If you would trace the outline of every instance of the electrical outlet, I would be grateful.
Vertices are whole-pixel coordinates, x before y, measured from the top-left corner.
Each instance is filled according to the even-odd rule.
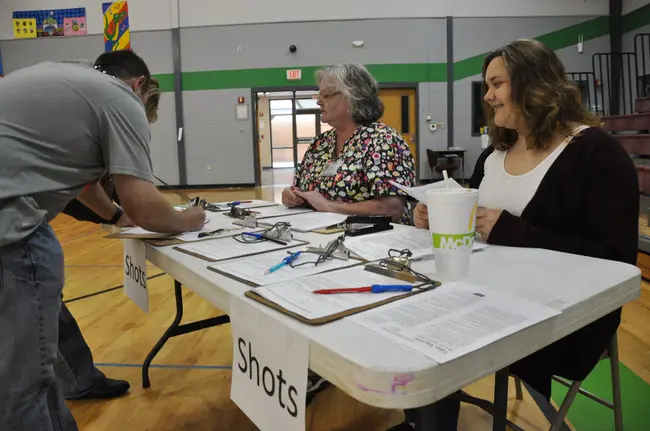
[[[237,47],[237,51],[240,52],[244,51],[243,50],[243,49],[241,45],[238,45]]]
[[[212,166],[210,165],[206,165],[206,170],[210,171],[211,169],[212,171]]]

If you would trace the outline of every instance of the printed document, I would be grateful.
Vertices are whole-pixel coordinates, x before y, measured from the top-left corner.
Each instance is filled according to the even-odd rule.
[[[321,229],[340,223],[346,220],[348,216],[335,213],[321,212],[313,211],[315,212],[291,215],[286,215],[259,220],[259,225],[266,225],[270,226],[279,222],[287,222],[291,223],[291,229],[300,232],[306,232],[314,230]]]
[[[392,285],[405,283],[395,279],[371,272],[365,271],[362,266],[346,268],[331,272],[309,276],[256,288],[253,291],[287,310],[309,319],[316,319],[356,308],[373,304],[395,296],[404,295],[405,292],[369,293],[314,294],[313,291],[320,289],[365,287],[375,284]]]
[[[436,289],[349,317],[349,320],[390,339],[410,350],[420,353],[440,363],[449,361],[479,349],[500,339],[559,314],[557,310],[512,295],[504,294],[494,290],[462,281],[444,284]]]
[[[282,249],[286,249],[306,244],[307,242],[300,240],[294,239],[285,245],[270,241],[255,242],[253,237],[249,238],[253,241],[243,243],[236,240],[235,237],[227,237],[212,240],[195,242],[183,245],[177,247],[178,250],[201,256],[210,261],[215,262],[263,253]]]
[[[451,188],[463,188],[453,178],[449,178],[449,179],[417,187],[407,187],[403,185],[399,184],[394,181],[388,181],[393,185],[405,192],[412,197],[425,204],[426,204],[426,191],[436,189],[440,189],[444,188],[448,186]]]
[[[346,238],[344,245],[353,252],[362,258],[371,261],[389,258],[389,250],[400,250],[408,249],[413,253],[411,260],[433,255],[432,239],[428,229],[421,229],[408,227],[376,233],[371,235],[366,235]],[[474,251],[489,247],[483,243],[474,242]]]
[[[225,262],[209,266],[209,268],[231,276],[237,279],[252,283],[258,286],[266,285],[294,279],[358,264],[359,260],[351,259],[346,260],[338,259],[331,259],[316,265],[310,262],[316,262],[319,256],[312,253],[305,253],[304,247],[287,250],[276,251],[254,256]],[[304,251],[293,262],[294,267],[286,265],[269,274],[265,272],[278,264],[291,253],[300,250]]]
[[[315,210],[308,208],[289,208],[282,205],[277,205],[275,206],[257,208],[253,211],[260,213],[256,216],[258,220],[273,217],[306,213],[311,213]],[[269,220],[270,223],[272,220]]]

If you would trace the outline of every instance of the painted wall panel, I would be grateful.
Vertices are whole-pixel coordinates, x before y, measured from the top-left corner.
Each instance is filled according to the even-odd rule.
[[[188,92],[183,93],[185,121],[185,137],[188,184],[194,185],[217,184],[254,184],[255,167],[253,147],[253,138],[250,105],[248,105],[248,120],[236,120],[237,97],[244,96],[248,102],[251,96],[250,89],[220,90]]]
[[[322,65],[333,63],[358,62],[365,64],[386,64],[444,62],[446,57],[445,44],[446,36],[444,19],[393,19],[358,21],[273,24],[181,29],[182,67],[183,71],[212,70],[222,70]],[[353,48],[353,41],[365,41],[362,48]],[[289,50],[290,45],[297,46],[297,52],[292,54]],[[396,31],[402,32],[399,38],[394,35]]]

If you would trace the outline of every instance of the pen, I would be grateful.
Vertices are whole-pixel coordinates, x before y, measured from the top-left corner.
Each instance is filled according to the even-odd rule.
[[[252,203],[252,201],[250,200],[246,201],[237,201],[231,202],[226,204],[226,206],[236,206],[245,203]]]
[[[245,232],[241,234],[251,236],[257,239],[261,239],[270,241],[283,245],[287,245],[287,242],[275,239],[264,237],[262,234],[249,232]]]
[[[285,257],[281,262],[270,268],[264,273],[266,274],[270,274],[287,265],[294,261],[301,253],[301,251],[297,252],[293,253],[292,252],[290,256]]]
[[[224,231],[226,229],[217,229],[217,230],[206,232],[202,232],[198,234],[198,238],[203,238],[207,236],[211,236],[219,233]]]
[[[313,293],[320,294],[353,293],[374,293],[397,292],[409,292],[413,289],[413,285],[378,285],[377,284],[369,286],[354,288],[326,289],[315,290]]]

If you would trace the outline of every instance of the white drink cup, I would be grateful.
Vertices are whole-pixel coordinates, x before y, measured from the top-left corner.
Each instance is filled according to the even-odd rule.
[[[471,254],[473,250],[477,209],[478,205],[478,189],[448,189],[444,188],[426,191],[429,225],[429,229],[431,234],[437,275],[443,281],[451,281],[465,278],[469,275]]]

